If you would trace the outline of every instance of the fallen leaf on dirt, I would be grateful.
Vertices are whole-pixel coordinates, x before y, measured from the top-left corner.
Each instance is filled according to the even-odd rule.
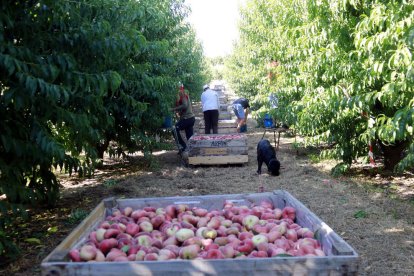
[[[27,242],[33,244],[41,244],[41,241],[39,239],[35,238],[28,238],[24,240]]]

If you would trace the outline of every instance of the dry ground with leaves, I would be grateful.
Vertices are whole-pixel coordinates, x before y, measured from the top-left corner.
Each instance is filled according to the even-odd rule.
[[[282,135],[277,155],[282,165],[281,176],[275,177],[267,174],[257,175],[256,146],[263,133],[263,129],[248,127],[249,163],[244,165],[208,166],[185,167],[181,165],[179,157],[175,150],[155,152],[154,157],[158,166],[149,167],[147,161],[139,154],[120,160],[106,158],[104,167],[96,172],[94,178],[90,179],[62,176],[63,194],[58,206],[50,210],[42,209],[30,210],[30,220],[17,226],[22,233],[17,243],[23,248],[23,257],[0,270],[1,275],[39,275],[41,262],[73,229],[81,221],[76,221],[76,215],[91,211],[102,199],[113,196],[131,198],[244,193],[258,192],[261,186],[265,191],[286,190],[299,200],[350,244],[360,256],[359,275],[414,275],[414,176],[409,174],[400,176],[380,175],[375,168],[357,166],[350,175],[335,179],[328,174],[333,162],[312,163],[307,150],[297,150],[293,147],[294,137]],[[36,237],[39,242],[28,242],[26,238]],[[272,135],[266,137],[273,142]]]

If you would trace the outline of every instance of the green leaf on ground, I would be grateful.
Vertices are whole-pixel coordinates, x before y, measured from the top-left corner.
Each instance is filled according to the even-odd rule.
[[[365,218],[369,215],[365,212],[367,211],[361,210],[360,210],[355,213],[354,214],[354,218],[358,218],[357,219],[361,218]]]
[[[28,238],[24,240],[27,242],[33,244],[39,244],[40,246],[41,242],[39,239],[35,238]]]
[[[58,231],[58,227],[56,226],[52,226],[54,227],[49,227],[47,230],[48,233],[52,234],[57,232]]]

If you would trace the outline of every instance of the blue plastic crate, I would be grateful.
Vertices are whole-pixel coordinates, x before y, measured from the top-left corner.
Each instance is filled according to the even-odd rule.
[[[264,127],[267,128],[271,128],[273,124],[273,121],[269,114],[266,114],[264,118]]]
[[[173,124],[173,121],[171,116],[166,116],[164,119],[164,121],[162,127],[165,128],[171,128]]]

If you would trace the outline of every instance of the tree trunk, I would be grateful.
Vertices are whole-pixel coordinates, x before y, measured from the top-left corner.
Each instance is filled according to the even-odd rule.
[[[105,142],[103,143],[98,143],[96,146],[97,153],[98,155],[98,159],[99,157],[102,161],[103,160],[105,151],[106,151],[109,145],[109,140],[105,140]]]
[[[405,141],[395,142],[397,143],[390,145],[386,145],[381,142],[379,142],[379,144],[383,153],[384,159],[384,169],[386,170],[390,170],[392,171],[395,167],[403,158],[403,153],[407,147],[408,143]]]

